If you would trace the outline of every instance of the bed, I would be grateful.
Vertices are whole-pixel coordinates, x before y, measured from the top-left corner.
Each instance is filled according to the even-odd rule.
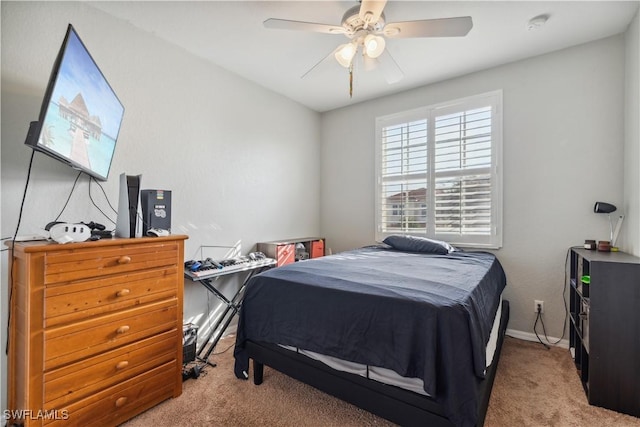
[[[248,379],[249,360],[253,360],[255,384],[261,384],[264,364],[326,392],[401,425],[466,426],[482,425],[486,411],[509,315],[509,302],[500,298],[507,283],[504,272],[495,255],[485,252],[467,252],[448,247],[435,253],[412,244],[378,245],[287,265],[256,275],[247,285],[239,319],[235,350],[235,376],[242,379]],[[494,350],[486,351],[488,343]]]

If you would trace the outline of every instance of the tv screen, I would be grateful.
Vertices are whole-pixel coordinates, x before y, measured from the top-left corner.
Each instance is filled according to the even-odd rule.
[[[107,180],[113,157],[124,113],[123,106],[72,26],[69,24],[65,38],[54,65],[44,97],[38,122],[32,122],[25,143],[34,149],[57,159],[102,181]]]

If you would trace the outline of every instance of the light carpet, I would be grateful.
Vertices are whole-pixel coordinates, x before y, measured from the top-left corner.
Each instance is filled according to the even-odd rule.
[[[179,398],[168,400],[125,423],[125,427],[202,426],[392,426],[392,423],[337,399],[267,367],[264,371],[264,384],[256,386],[250,381],[237,380],[233,373],[233,337],[226,337],[218,343],[216,351],[228,350],[210,357],[219,366],[206,368],[198,379],[190,379],[184,382],[183,393]],[[589,405],[568,350],[555,347],[548,350],[539,344],[506,337],[485,421],[486,427],[521,426],[559,426],[640,427],[640,419]]]

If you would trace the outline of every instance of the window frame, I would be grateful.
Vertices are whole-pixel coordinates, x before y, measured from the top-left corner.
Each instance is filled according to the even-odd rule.
[[[375,241],[381,241],[386,237],[393,234],[413,235],[443,240],[460,247],[495,249],[502,248],[503,179],[502,175],[503,149],[503,98],[502,89],[489,92],[378,117],[375,121],[375,222]],[[427,170],[426,175],[427,191],[426,206],[435,206],[435,188],[436,176],[434,164],[435,160],[435,119],[444,115],[464,111],[491,106],[491,164],[488,168],[491,182],[491,201],[490,230],[489,234],[436,233],[434,225],[435,209],[427,207],[427,231],[383,231],[383,172],[382,133],[384,128],[421,120],[427,120]],[[459,175],[471,175],[471,173],[463,172]],[[458,172],[444,174],[450,176]]]

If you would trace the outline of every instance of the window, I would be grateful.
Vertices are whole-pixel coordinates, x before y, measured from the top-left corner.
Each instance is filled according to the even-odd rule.
[[[377,173],[376,210],[376,239],[381,240],[389,234],[407,234],[425,236],[447,241],[460,246],[498,248],[502,245],[501,221],[502,213],[501,153],[502,145],[502,91],[498,91],[379,118],[376,121],[376,169]]]

